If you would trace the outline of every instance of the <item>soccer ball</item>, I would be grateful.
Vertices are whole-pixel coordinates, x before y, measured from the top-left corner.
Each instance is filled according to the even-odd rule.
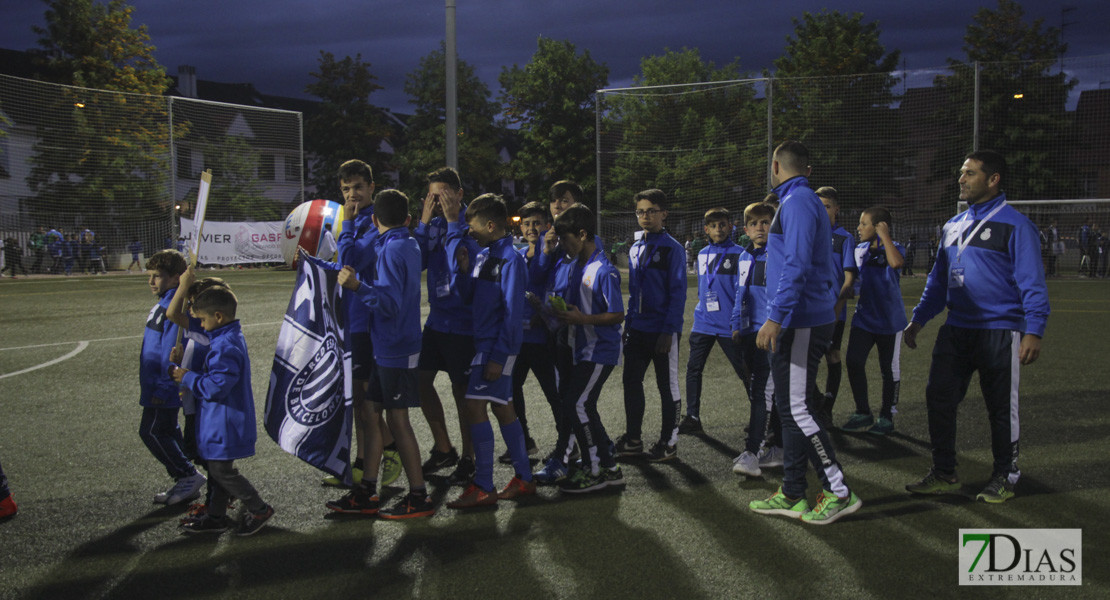
[[[287,265],[293,266],[297,257],[297,247],[303,247],[308,253],[315,255],[325,231],[325,225],[331,224],[333,235],[338,238],[342,225],[341,205],[333,201],[322,199],[317,199],[300,204],[285,219],[281,244],[282,255]]]

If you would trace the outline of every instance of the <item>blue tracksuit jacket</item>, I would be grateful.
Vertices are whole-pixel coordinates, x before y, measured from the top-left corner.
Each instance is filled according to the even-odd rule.
[[[806,328],[828,324],[836,321],[833,309],[838,291],[833,265],[831,227],[827,212],[814,192],[810,189],[807,178],[799,176],[783,182],[774,191],[781,199],[780,207],[772,222],[766,246],[767,291],[769,306],[769,319],[787,328]]]
[[[166,310],[176,291],[176,287],[164,293],[157,304],[149,312],[145,327],[140,357],[140,405],[145,407],[166,408],[179,408],[181,404],[177,384],[168,373],[170,353],[176,343],[178,327],[166,318]]]
[[[647,233],[629,249],[629,299],[626,317],[626,324],[628,328],[648,333],[682,333],[687,288],[684,246],[663,230],[658,233]]]
[[[361,284],[356,293],[364,310],[368,306],[370,313],[370,331],[375,360],[378,365],[393,368],[416,368],[421,348],[420,305],[420,288],[421,254],[417,241],[411,236],[406,226],[400,226],[387,231],[377,237],[375,276],[371,283],[360,279]]]
[[[425,327],[444,333],[473,335],[473,312],[471,306],[460,297],[457,280],[459,274],[455,255],[446,252],[446,236],[448,225],[444,217],[434,217],[429,224],[419,223],[413,233],[422,251],[423,266],[427,269],[427,291],[430,310]],[[461,241],[461,248],[466,250],[472,265],[479,250],[477,243],[465,234]],[[466,229],[465,207],[462,208],[457,225]]]
[[[459,276],[458,281],[463,299],[473,307],[473,332],[476,352],[481,353],[490,361],[504,365],[512,358],[519,354],[523,336],[522,321],[525,285],[528,277],[524,259],[513,247],[511,236],[505,236],[481,250],[471,264],[469,276]],[[447,241],[447,254],[454,254],[469,237],[464,226],[451,222],[448,226]]]
[[[251,380],[250,359],[240,323],[236,320],[211,332],[209,351],[206,357],[204,372],[189,371],[181,382],[199,401],[197,407],[197,449],[201,457],[207,460],[234,460],[254,455],[257,436],[255,412]]]
[[[766,247],[756,248],[750,245],[740,255],[740,271],[736,280],[735,300],[730,323],[732,331],[740,331],[743,336],[757,332],[767,320],[769,307],[767,302],[766,275]]]
[[[908,323],[900,287],[900,269],[893,269],[887,264],[886,250],[880,240],[877,247],[872,249],[869,242],[864,242],[856,246],[854,252],[858,273],[859,292],[851,326],[876,334],[886,335],[895,334],[904,330]],[[904,259],[906,251],[898,242],[894,242],[895,247]]]
[[[727,237],[723,242],[710,244],[700,251],[697,258],[698,278],[698,302],[694,310],[693,333],[727,337],[731,336],[731,319],[735,301],[740,263],[743,249]],[[706,301],[710,292],[714,295],[717,303],[717,310],[710,311]]]

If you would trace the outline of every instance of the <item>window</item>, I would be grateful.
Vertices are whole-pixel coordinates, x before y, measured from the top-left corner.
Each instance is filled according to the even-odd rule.
[[[285,156],[285,180],[288,182],[300,182],[301,178],[301,166],[299,157],[295,156]]]
[[[275,156],[271,154],[261,154],[258,166],[258,178],[263,181],[275,181]]]

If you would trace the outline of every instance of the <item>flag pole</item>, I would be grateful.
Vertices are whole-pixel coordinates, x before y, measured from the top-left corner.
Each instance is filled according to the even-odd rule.
[[[212,180],[212,174],[210,168],[201,173],[201,179],[198,190],[198,196],[194,212],[194,227],[190,247],[186,249],[189,253],[188,261],[190,267],[195,267],[198,261],[199,253],[207,202]],[[183,337],[183,330],[179,328],[175,345],[180,345]]]

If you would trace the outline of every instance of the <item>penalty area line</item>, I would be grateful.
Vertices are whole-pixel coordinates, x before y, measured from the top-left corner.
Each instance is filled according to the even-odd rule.
[[[23,374],[54,365],[69,359],[75,356],[90,346],[88,341],[80,341],[75,349],[68,353],[62,356],[47,362],[25,369],[11,373],[0,375],[0,379]]]

